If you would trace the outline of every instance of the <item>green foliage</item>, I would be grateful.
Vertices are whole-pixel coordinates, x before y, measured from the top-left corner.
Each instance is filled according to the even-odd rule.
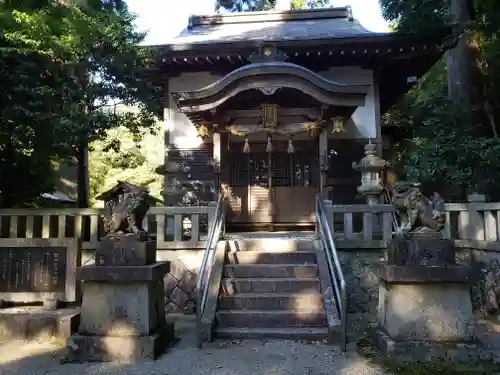
[[[218,11],[222,8],[234,12],[253,11],[272,10],[276,5],[276,0],[218,0],[216,4],[216,10]],[[291,9],[311,9],[327,7],[331,0],[290,0],[290,5]]]
[[[500,103],[495,94],[500,88],[500,18],[500,3],[492,0],[478,0],[469,3],[476,21],[467,25],[465,37],[469,46],[474,52],[480,77],[475,83],[481,93],[481,102],[472,110],[484,113],[481,122],[463,122],[467,115],[465,106],[453,105],[448,98],[448,88],[447,69],[444,59],[434,66],[422,80],[385,116],[384,121],[410,129],[410,135],[397,146],[397,154],[395,158],[402,176],[420,181],[442,191],[447,199],[463,199],[465,194],[473,190],[487,192],[491,199],[500,199],[500,192],[497,187],[500,182],[500,146],[497,125],[500,120]],[[449,1],[405,0],[380,0],[384,17],[394,23],[395,30],[419,32],[442,26],[450,20],[450,8]]]
[[[0,117],[0,185],[4,205],[16,206],[35,198],[42,192],[51,192],[54,184],[54,177],[50,165],[52,161],[64,159],[78,154],[77,150],[94,141],[104,139],[110,130],[122,126],[128,129],[136,141],[140,140],[145,128],[154,131],[159,104],[156,100],[155,89],[141,74],[154,57],[151,50],[137,47],[145,35],[136,32],[133,23],[134,15],[129,13],[124,2],[118,0],[88,1],[86,7],[77,7],[78,1],[62,3],[48,0],[10,0],[0,4],[0,25],[3,31],[0,41],[0,95],[2,102]],[[116,112],[116,103],[136,106],[138,111],[131,113]],[[120,141],[109,143],[109,148],[119,151]],[[15,180],[3,176],[16,176]]]
[[[227,10],[232,12],[255,11],[269,10],[274,8],[276,4],[276,0],[218,0],[216,4],[216,10],[223,8]]]
[[[291,8],[292,10],[297,9],[313,9],[324,8],[328,6],[330,2],[329,0],[291,0]]]
[[[109,131],[107,138],[92,142],[92,150],[89,155],[89,168],[90,194],[91,200],[104,191],[112,187],[119,180],[126,180],[136,184],[148,187],[152,195],[161,199],[161,191],[163,187],[164,177],[155,172],[156,167],[164,163],[164,150],[163,137],[153,134],[144,134],[138,143],[133,134],[123,126]],[[108,147],[112,139],[121,139],[120,151],[116,152]],[[118,111],[129,112],[133,110],[120,107]],[[155,130],[159,130],[160,124],[156,123]]]

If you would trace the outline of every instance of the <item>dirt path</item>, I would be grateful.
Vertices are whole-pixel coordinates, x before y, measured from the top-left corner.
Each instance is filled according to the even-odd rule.
[[[206,345],[200,350],[196,349],[193,329],[183,331],[181,341],[156,361],[148,361],[132,364],[107,363],[68,364],[60,365],[60,359],[64,356],[61,343],[33,342],[16,342],[0,345],[0,375],[74,375],[142,375],[170,374],[175,375],[328,375],[381,375],[385,373],[375,366],[371,365],[352,350],[345,354],[336,347],[318,343],[283,341],[219,341]]]

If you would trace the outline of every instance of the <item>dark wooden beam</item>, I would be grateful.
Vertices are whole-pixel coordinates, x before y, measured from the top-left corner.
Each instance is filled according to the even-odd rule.
[[[318,118],[321,113],[321,109],[313,107],[311,108],[278,108],[278,116],[298,116],[314,118]],[[239,118],[260,117],[262,113],[260,109],[255,110],[231,110],[221,111],[222,115],[232,118]]]

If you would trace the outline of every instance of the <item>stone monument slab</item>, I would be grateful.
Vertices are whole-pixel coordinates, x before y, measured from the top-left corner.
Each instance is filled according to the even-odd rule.
[[[76,270],[81,258],[81,247],[78,239],[0,239],[0,300],[17,303],[28,303],[43,302],[47,309],[56,309],[58,301],[67,302],[74,302],[78,300],[80,295],[79,285],[76,281]]]

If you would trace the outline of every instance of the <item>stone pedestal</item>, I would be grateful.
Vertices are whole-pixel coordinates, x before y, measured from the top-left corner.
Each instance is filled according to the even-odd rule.
[[[96,265],[77,268],[77,278],[83,282],[83,293],[80,322],[78,333],[68,339],[69,361],[89,361],[136,360],[147,358],[155,359],[163,352],[168,343],[173,337],[173,326],[166,323],[165,314],[164,289],[163,280],[165,275],[169,270],[170,262],[156,262],[154,243],[137,240],[133,235],[124,235],[120,237],[108,238],[99,243],[96,253]]]
[[[428,238],[416,238],[400,239],[395,240],[389,249],[386,264],[382,264],[379,269],[380,284],[379,289],[379,319],[375,342],[384,354],[405,361],[430,361],[434,360],[467,361],[473,359],[483,359],[486,354],[476,346],[472,305],[469,290],[470,268],[455,264],[455,250],[452,242],[444,240]]]

